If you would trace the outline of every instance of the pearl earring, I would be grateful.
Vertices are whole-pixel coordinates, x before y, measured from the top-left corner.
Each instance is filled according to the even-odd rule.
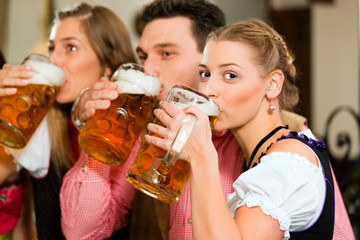
[[[274,111],[275,109],[275,107],[273,103],[273,99],[271,99],[271,101],[269,109],[270,111]]]

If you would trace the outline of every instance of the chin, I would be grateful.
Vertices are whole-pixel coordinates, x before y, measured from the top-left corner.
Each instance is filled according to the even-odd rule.
[[[65,104],[70,103],[74,101],[74,99],[70,99],[70,98],[61,94],[61,95],[59,94],[56,99],[56,103],[57,102],[61,104]]]

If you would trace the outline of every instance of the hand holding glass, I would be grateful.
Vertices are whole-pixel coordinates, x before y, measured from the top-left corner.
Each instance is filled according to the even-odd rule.
[[[178,159],[194,127],[197,118],[191,114],[187,114],[184,119],[178,132],[168,151],[167,152],[144,141],[143,142],[138,152],[134,163],[130,169],[126,178],[134,187],[150,196],[167,203],[176,203],[179,199],[182,192],[190,176],[190,166],[188,162]],[[166,97],[165,101],[173,104],[181,110],[193,104],[209,116],[211,128],[214,126],[219,112],[218,106],[207,96],[196,90],[188,87],[177,85],[172,88]],[[153,123],[163,125],[156,117]],[[148,134],[154,135],[152,132]]]
[[[28,86],[18,87],[15,95],[0,97],[0,141],[2,144],[11,148],[23,148],[28,142],[38,126],[54,102],[57,94],[59,91],[65,79],[65,74],[61,68],[55,65],[51,64],[46,56],[35,54],[30,54],[23,62],[22,64],[31,66],[33,75],[32,78],[28,79]]]
[[[146,71],[146,69],[140,65],[131,63],[127,63],[122,65],[116,70],[111,79],[114,82],[118,85],[118,98],[112,101],[110,107],[106,110],[97,110],[94,116],[88,120],[83,128],[81,128],[78,140],[81,148],[90,156],[99,161],[107,164],[117,166],[122,164],[127,160],[136,141],[151,115],[156,102],[156,99],[160,90],[160,83],[158,79]]]

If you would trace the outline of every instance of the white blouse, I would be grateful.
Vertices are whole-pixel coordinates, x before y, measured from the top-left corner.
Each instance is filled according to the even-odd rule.
[[[228,195],[228,200],[227,205],[233,217],[238,207],[245,205],[249,207],[258,206],[266,214],[277,220],[280,225],[280,229],[285,231],[282,239],[289,239],[291,231],[298,231],[306,229],[316,222],[321,213],[325,199],[326,192],[326,185],[321,165],[319,160],[319,168],[303,157],[296,154],[285,152],[274,152],[270,154],[263,156],[260,163],[255,167],[240,175],[233,185],[235,192]]]

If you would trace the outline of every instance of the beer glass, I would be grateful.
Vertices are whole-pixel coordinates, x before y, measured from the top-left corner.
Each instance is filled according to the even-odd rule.
[[[25,58],[22,64],[27,65],[32,67],[33,76],[28,80],[29,84],[27,86],[17,87],[17,91],[15,95],[0,97],[0,141],[2,144],[11,148],[23,148],[28,142],[38,126],[55,100],[56,96],[60,89],[65,78],[65,72],[59,67],[50,63],[48,57],[36,54],[31,54]]]
[[[167,152],[159,148],[149,144],[144,139],[136,156],[135,161],[127,174],[126,179],[130,183],[137,189],[150,196],[167,203],[176,203],[180,196],[190,176],[190,164],[184,160],[178,159],[185,144],[190,136],[196,121],[196,117],[191,114],[187,114],[170,148]],[[194,89],[184,86],[176,85],[169,92],[165,100],[173,104],[180,109],[185,108],[190,105],[195,105],[201,110],[209,116],[211,128],[214,126],[219,112],[218,106],[207,96]],[[156,117],[154,121],[157,124],[163,125]],[[150,132],[149,135],[155,135]]]
[[[88,155],[101,162],[110,165],[117,166],[123,164],[127,159],[136,141],[151,115],[157,99],[160,89],[160,81],[139,64],[127,63],[120,66],[111,77],[111,81],[115,82],[118,86],[119,97],[111,102],[111,106],[105,110],[97,110],[94,116],[86,121],[85,126],[80,129],[78,140],[80,146]]]

